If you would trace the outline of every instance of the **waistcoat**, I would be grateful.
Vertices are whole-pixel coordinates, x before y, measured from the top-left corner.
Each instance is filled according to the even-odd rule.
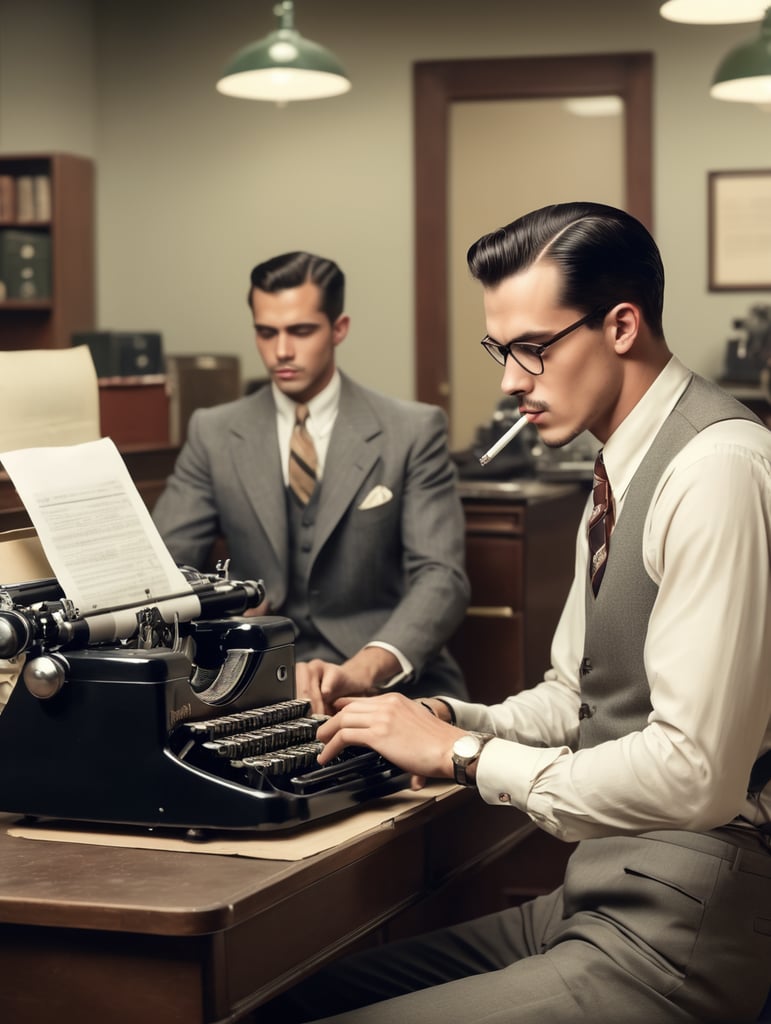
[[[304,661],[316,657],[337,662],[341,660],[340,652],[333,648],[318,630],[311,616],[308,591],[316,520],[319,502],[320,487],[317,485],[307,505],[303,506],[294,496],[290,488],[286,488],[287,514],[289,541],[289,576],[287,596],[280,612],[296,624],[295,655],[298,661]]]
[[[714,423],[730,419],[744,419],[760,422],[753,413],[715,385],[694,374],[677,404],[665,421],[631,481],[622,512],[613,530],[603,579],[596,599],[586,573],[586,622],[584,654],[579,670],[581,697],[579,748],[586,748],[644,729],[652,708],[643,655],[648,623],[658,589],[645,570],[642,555],[642,542],[645,519],[659,479],[676,454],[703,429]]]

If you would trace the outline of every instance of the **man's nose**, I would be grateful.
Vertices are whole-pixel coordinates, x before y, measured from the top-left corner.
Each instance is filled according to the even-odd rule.
[[[501,389],[504,394],[509,395],[513,395],[519,393],[528,393],[532,388],[534,379],[533,375],[522,369],[513,357],[508,356],[505,363],[504,370],[501,382]]]
[[[277,336],[276,355],[279,360],[287,360],[293,358],[294,354],[294,349],[293,340],[291,336],[288,332],[280,331]]]

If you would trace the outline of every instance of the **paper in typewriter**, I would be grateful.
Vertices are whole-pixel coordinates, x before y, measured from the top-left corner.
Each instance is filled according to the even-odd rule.
[[[78,445],[24,449],[0,454],[0,460],[12,481],[37,532],[44,551],[64,593],[83,614],[93,610],[143,602],[190,592],[191,588],[170,555],[114,443],[108,437]]]

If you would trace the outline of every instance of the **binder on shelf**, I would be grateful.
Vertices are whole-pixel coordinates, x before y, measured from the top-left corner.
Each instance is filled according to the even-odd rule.
[[[162,335],[158,332],[123,331],[104,330],[73,333],[71,339],[71,345],[88,345],[99,378],[142,376],[162,374],[164,370],[162,344]]]
[[[51,242],[49,233],[22,230],[9,228],[0,230],[0,280],[5,285],[6,299],[37,300],[51,298]]]

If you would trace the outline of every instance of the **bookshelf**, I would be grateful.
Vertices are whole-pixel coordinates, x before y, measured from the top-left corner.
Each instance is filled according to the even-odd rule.
[[[94,168],[91,159],[66,153],[29,155],[0,155],[0,278],[5,284],[0,290],[0,350],[69,347],[72,332],[93,329],[95,318],[94,280]]]

